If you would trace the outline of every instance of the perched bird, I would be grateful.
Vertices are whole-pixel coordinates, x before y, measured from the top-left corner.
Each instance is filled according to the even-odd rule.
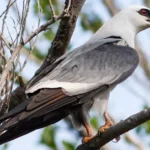
[[[42,74],[34,78],[28,85],[26,91],[28,98],[22,103],[0,118],[1,125],[0,126],[0,144],[4,143],[19,137],[32,131],[54,123],[71,114],[74,125],[80,126],[84,126],[87,132],[87,136],[82,140],[86,142],[93,137],[91,131],[88,121],[88,112],[94,103],[99,103],[99,106],[104,106],[103,111],[106,122],[106,124],[100,128],[100,132],[103,132],[113,124],[107,113],[107,105],[110,92],[120,83],[129,77],[135,70],[139,62],[139,57],[135,49],[135,38],[137,33],[150,27],[150,9],[142,6],[132,6],[123,10],[116,15],[102,26],[91,38],[91,39],[81,46],[65,54],[54,62],[53,64],[44,70]]]

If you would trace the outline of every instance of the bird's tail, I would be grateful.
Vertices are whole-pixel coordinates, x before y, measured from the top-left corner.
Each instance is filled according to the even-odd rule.
[[[1,135],[0,133],[0,145],[15,139],[28,133],[40,128],[45,127],[56,122],[61,119],[67,116],[68,114],[67,108],[66,111],[60,109],[60,110],[56,112],[56,111],[48,113],[48,114],[43,117],[44,116],[41,116],[35,119],[27,121],[28,120],[21,122],[19,122],[14,125],[10,126],[9,128],[5,130],[5,129],[2,127],[6,125],[2,125],[0,128]],[[61,112],[61,116],[60,114]]]
[[[70,98],[66,96],[62,96],[60,97],[58,93],[62,91],[58,89],[54,90],[48,89],[44,89],[40,91],[35,95],[27,99],[22,103],[17,106],[11,110],[6,114],[4,116],[0,117],[0,144],[10,141],[19,137],[35,130],[46,126],[54,123],[60,120],[68,115],[69,113],[70,108],[65,106],[61,108],[60,102],[63,106],[64,100],[69,99],[70,101]],[[51,103],[56,101],[56,103],[59,98],[61,100],[57,103],[60,105],[56,105],[57,109],[53,109],[55,105],[51,105]],[[63,97],[62,101],[61,99]]]

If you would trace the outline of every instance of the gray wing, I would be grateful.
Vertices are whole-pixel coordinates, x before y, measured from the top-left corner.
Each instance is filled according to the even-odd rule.
[[[88,48],[88,50],[84,49],[84,51],[80,51],[77,53],[74,52],[69,54],[65,56],[64,60],[43,78],[41,79],[27,90],[27,93],[31,93],[34,92],[39,89],[44,88],[58,88],[58,87],[62,88],[65,93],[69,95],[75,95],[85,93],[102,86],[105,85],[110,85],[117,84],[123,81],[132,74],[135,69],[138,65],[139,59],[137,52],[133,49],[129,47],[115,45],[111,42],[100,45],[99,46],[97,42],[91,46],[93,48]]]
[[[95,50],[95,48],[107,43],[111,43],[120,41],[122,40],[118,37],[114,38],[110,38],[102,39],[100,42],[100,40],[88,43],[86,43],[83,45],[63,55],[59,58],[51,65],[46,68],[32,79],[31,80],[28,84],[27,89],[34,85],[35,84],[45,76],[46,76],[54,69],[58,66],[61,67],[61,65],[62,65],[68,62],[73,60],[74,58],[78,57],[78,56],[93,50],[94,48]]]

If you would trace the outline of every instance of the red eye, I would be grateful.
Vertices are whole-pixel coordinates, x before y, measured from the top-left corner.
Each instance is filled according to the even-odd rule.
[[[141,16],[142,15],[147,16],[148,14],[146,10],[142,9],[140,11]]]

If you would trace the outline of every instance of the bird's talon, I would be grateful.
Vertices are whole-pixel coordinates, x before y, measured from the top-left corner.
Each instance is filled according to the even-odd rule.
[[[110,128],[112,125],[113,124],[108,124],[106,123],[105,125],[101,126],[99,130],[98,135],[100,135]]]
[[[118,137],[115,138],[115,141],[112,142],[116,143],[121,139],[119,135]]]
[[[92,136],[88,137],[84,137],[82,140],[82,144],[86,143],[92,139]]]

